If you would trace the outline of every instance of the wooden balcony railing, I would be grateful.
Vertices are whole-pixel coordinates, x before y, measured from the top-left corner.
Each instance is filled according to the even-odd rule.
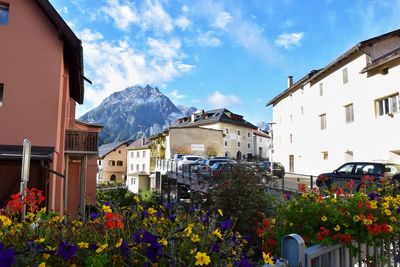
[[[70,130],[66,130],[65,148],[65,152],[68,153],[74,153],[93,154],[97,154],[98,150],[99,141],[97,132],[90,132]]]

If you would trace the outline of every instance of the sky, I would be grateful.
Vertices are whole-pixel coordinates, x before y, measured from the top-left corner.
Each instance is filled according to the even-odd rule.
[[[324,67],[360,41],[400,28],[400,0],[235,0],[49,0],[83,43],[85,76],[92,81],[92,85],[85,83],[85,103],[77,107],[78,117],[101,103],[103,99],[112,93],[134,85],[147,85],[156,86],[176,104],[207,110],[218,108],[226,108],[254,124],[272,121],[272,106],[266,107],[266,103],[287,88],[287,76],[292,75],[295,82],[312,70]]]

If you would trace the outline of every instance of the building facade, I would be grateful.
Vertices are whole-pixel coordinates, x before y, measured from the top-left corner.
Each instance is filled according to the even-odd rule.
[[[253,139],[253,152],[254,158],[261,160],[270,160],[271,146],[271,139],[269,135],[259,130],[254,130],[254,128],[252,133]]]
[[[28,187],[35,187],[45,192],[45,204],[50,211],[66,212],[75,218],[79,212],[83,214],[86,205],[95,203],[96,184],[95,179],[99,126],[82,123],[75,120],[75,104],[84,102],[83,52],[81,42],[47,0],[23,1],[1,0],[0,5],[2,14],[0,22],[0,56],[2,64],[0,64],[0,177],[3,183],[0,193],[1,205],[5,204],[10,195],[19,192],[22,145],[24,139],[28,139],[32,144],[31,170]]]
[[[354,161],[371,161],[400,162],[400,139],[396,136],[400,129],[400,104],[399,100],[400,82],[400,29],[360,42],[321,70],[312,71],[300,80],[293,84],[291,76],[288,80],[288,88],[266,104],[273,106],[273,134],[274,160],[282,162],[288,171],[306,174],[317,174],[335,169],[345,162]]]
[[[134,193],[139,193],[139,190],[150,189],[150,159],[151,152],[150,145],[152,144],[145,139],[138,139],[127,147],[127,179],[126,184],[129,190]]]
[[[125,182],[126,178],[127,164],[127,150],[128,142],[113,142],[115,143],[105,144],[99,147],[98,172],[98,176],[97,178],[98,182]]]

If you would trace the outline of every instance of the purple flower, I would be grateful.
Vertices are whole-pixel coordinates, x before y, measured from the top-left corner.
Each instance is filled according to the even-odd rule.
[[[90,215],[89,214],[91,220],[97,219],[99,216],[96,212],[91,212]]]
[[[176,217],[175,215],[171,213],[172,214],[169,214],[168,218],[170,221],[174,221]]]
[[[143,230],[139,229],[138,231],[133,234],[133,240],[137,243],[141,243],[142,241],[142,236],[144,232]]]
[[[109,203],[108,201],[103,204],[106,206],[110,206],[110,201]]]
[[[149,214],[147,210],[145,210],[142,212],[142,216],[145,218],[148,218],[149,216]]]
[[[205,214],[205,215],[200,217],[200,222],[203,223],[209,222],[209,218],[210,219],[208,215],[209,214]]]
[[[58,251],[58,255],[65,259],[66,260],[70,260],[73,256],[77,250],[77,246],[75,246],[71,244],[67,241],[68,242],[61,242]]]
[[[400,206],[397,210],[397,213],[400,213]]]
[[[161,218],[163,214],[161,211],[157,211],[156,213],[156,217]]]
[[[97,250],[98,246],[95,244],[89,244],[89,249],[92,250]]]
[[[147,247],[146,252],[147,257],[153,262],[159,261],[158,260],[162,255],[162,248],[161,244],[156,241],[155,242],[151,242],[149,247]]]
[[[220,248],[218,244],[214,243],[213,242],[211,249],[213,252],[218,253],[219,253]]]
[[[240,261],[235,263],[235,266],[240,267],[251,267],[253,266],[250,262],[246,257],[243,257]]]
[[[217,223],[217,224],[223,232],[230,229],[232,225],[232,220],[230,219],[220,222]]]
[[[189,211],[192,212],[196,212],[197,211],[196,207],[192,206],[194,207],[191,207]]]
[[[378,195],[374,192],[372,192],[368,195],[370,199],[371,200],[375,200],[377,196]]]
[[[15,258],[13,250],[11,249],[6,248],[1,242],[0,244],[0,267],[10,267],[14,264],[15,260]]]
[[[123,240],[121,245],[120,247],[121,255],[124,255],[122,256],[127,257],[130,249],[129,244],[124,240]]]
[[[168,210],[172,210],[174,206],[172,203],[166,203],[165,205],[165,209]]]

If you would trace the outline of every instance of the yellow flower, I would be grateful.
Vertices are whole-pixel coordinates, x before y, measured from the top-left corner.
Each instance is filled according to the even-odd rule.
[[[360,219],[361,218],[357,215],[355,215],[354,217],[353,215],[353,220],[354,222],[358,222]]]
[[[266,254],[265,252],[262,252],[264,263],[267,264],[274,266],[273,257],[270,256],[270,253]]]
[[[391,225],[387,225],[388,231],[389,232],[391,233],[393,231],[393,227]]]
[[[236,256],[237,254],[238,253],[234,250],[232,250],[232,255]]]
[[[46,213],[47,210],[46,207],[44,207],[38,212],[41,213]]]
[[[196,253],[197,249],[198,248],[195,248],[190,250],[190,254],[192,254]]]
[[[222,236],[221,232],[220,231],[218,227],[216,230],[214,230],[212,234],[217,236],[218,238],[223,239]]]
[[[368,219],[364,219],[363,222],[365,225],[370,225],[374,222],[372,220]]]
[[[42,238],[34,240],[35,243],[43,243],[45,240],[45,238]]]
[[[119,248],[121,245],[123,240],[121,237],[117,242],[115,246],[117,248]]]
[[[274,217],[272,220],[271,218],[271,224],[275,224],[276,220]]]
[[[0,219],[2,222],[3,226],[10,226],[12,222],[9,218],[3,215],[0,215]]]
[[[200,240],[199,236],[197,234],[193,234],[191,238],[191,241],[195,243],[195,242],[199,242]]]
[[[102,245],[96,249],[96,253],[100,253],[101,252],[108,247],[108,246],[107,242],[106,244]]]
[[[223,213],[221,209],[219,209],[217,210],[221,217],[222,215],[223,217]]]
[[[396,222],[397,220],[397,218],[393,216],[391,218],[390,216],[390,220],[393,222]]]
[[[389,209],[389,203],[387,202],[383,202],[382,204],[382,208],[385,209]]]
[[[78,242],[78,247],[81,248],[88,248],[89,246],[89,244],[85,242],[80,242],[79,244]]]
[[[383,211],[387,216],[391,216],[392,214],[390,210],[386,209]]]
[[[377,201],[373,200],[371,201],[370,202],[371,209],[377,209]]]
[[[35,217],[35,214],[31,212],[28,212],[26,216],[24,217],[27,219],[32,221]]]
[[[152,215],[156,213],[157,211],[153,208],[149,208],[148,211],[150,215]]]
[[[135,194],[134,199],[136,202],[140,202],[140,198],[136,195]]]
[[[76,264],[71,264],[70,267],[76,267]]]
[[[196,259],[195,265],[199,265],[201,266],[205,265],[209,265],[211,261],[209,256],[205,253],[199,252],[198,251],[195,257]]]
[[[192,229],[194,226],[194,224],[190,224],[185,228],[184,233],[188,238],[192,233]]]
[[[228,267],[233,267],[232,263],[228,263],[227,266]]]
[[[165,246],[169,245],[168,244],[168,241],[164,238],[163,238],[158,242]]]
[[[102,208],[103,212],[107,213],[111,213],[112,211],[112,210],[109,206],[103,205]]]
[[[45,262],[41,262],[38,267],[46,267],[46,263]]]
[[[43,257],[46,261],[50,256],[50,254],[46,253],[45,254],[44,252]]]
[[[325,216],[322,216],[321,220],[324,222],[325,222],[329,219]]]
[[[341,227],[338,225],[337,224],[334,228],[335,231],[340,231]]]

